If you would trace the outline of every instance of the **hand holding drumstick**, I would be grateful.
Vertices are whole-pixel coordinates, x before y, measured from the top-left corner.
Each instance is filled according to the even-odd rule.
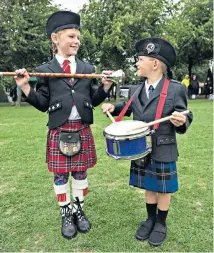
[[[185,111],[181,112],[174,111],[170,117],[170,119],[171,123],[177,127],[181,126],[186,122],[186,118],[185,114],[189,113],[189,111]]]
[[[115,119],[112,117],[111,112],[113,112],[115,108],[114,105],[113,105],[109,103],[106,103],[102,104],[101,108],[103,112],[103,113],[107,114],[113,123],[115,122]]]

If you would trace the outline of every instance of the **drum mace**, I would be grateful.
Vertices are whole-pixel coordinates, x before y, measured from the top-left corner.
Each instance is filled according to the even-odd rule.
[[[100,74],[84,74],[60,73],[29,73],[28,72],[29,76],[48,77],[54,77],[71,78],[77,78],[77,79],[81,78],[94,79],[98,79],[107,78],[107,80],[111,81],[117,84],[121,84],[125,76],[122,70],[119,70],[114,72],[110,75]],[[15,76],[18,74],[15,72],[0,72],[0,76]]]

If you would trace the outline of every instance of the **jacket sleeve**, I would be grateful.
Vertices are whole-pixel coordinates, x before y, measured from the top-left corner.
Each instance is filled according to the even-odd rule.
[[[90,89],[90,93],[92,101],[93,106],[97,106],[103,102],[106,98],[108,94],[104,91],[104,87],[103,84],[101,84],[99,85],[96,79],[92,79]],[[93,67],[92,73],[96,72],[95,71],[95,68]]]
[[[38,80],[36,87],[36,92],[31,86],[29,96],[24,100],[33,106],[37,109],[43,112],[45,112],[48,110],[49,104],[49,94],[48,81],[48,77],[39,77]],[[38,68],[37,67],[35,71],[38,72],[43,72]]]
[[[186,87],[184,85],[180,85],[180,86],[175,96],[174,110],[180,112],[187,110],[187,98]],[[182,126],[176,127],[176,132],[180,134],[184,134],[187,130],[191,123],[193,119],[193,115],[192,112],[189,112],[186,116],[186,121]]]

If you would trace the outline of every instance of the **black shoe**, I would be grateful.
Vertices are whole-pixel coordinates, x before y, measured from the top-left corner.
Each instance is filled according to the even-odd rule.
[[[142,222],[135,235],[136,239],[140,240],[144,240],[148,239],[151,232],[155,224],[155,220],[150,219],[146,219],[148,220]]]
[[[64,215],[66,216],[62,216],[62,225],[61,232],[63,237],[67,239],[71,239],[76,237],[77,233],[77,228],[75,224],[74,223],[74,218],[71,213],[70,215],[69,213],[67,214]]]
[[[81,210],[78,209],[78,212],[73,213],[74,219],[74,223],[76,224],[78,231],[82,233],[86,233],[90,230],[91,226],[91,224],[88,219],[81,208]]]
[[[160,223],[156,222],[152,231],[149,237],[149,240],[148,241],[150,245],[155,246],[159,246],[163,243],[166,238],[167,232],[167,226]]]
[[[74,202],[73,209],[74,213],[73,211],[74,222],[77,227],[77,230],[82,233],[86,233],[90,230],[91,226],[91,225],[88,219],[84,213],[82,209],[81,203],[82,205],[83,203],[83,201],[79,201],[79,199],[80,198],[76,197]]]

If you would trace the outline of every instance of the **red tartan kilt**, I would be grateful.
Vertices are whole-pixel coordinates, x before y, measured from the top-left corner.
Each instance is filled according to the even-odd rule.
[[[77,120],[73,121],[68,120],[65,124],[58,129],[49,130],[47,138],[46,157],[46,163],[47,161],[49,171],[56,173],[65,173],[73,171],[85,171],[89,168],[93,167],[96,164],[97,160],[95,145],[93,136],[89,125],[81,122],[81,120]],[[65,131],[72,132],[80,130],[81,145],[81,149],[79,153],[72,157],[66,157],[59,151],[58,146],[58,142],[59,134],[60,130]]]

